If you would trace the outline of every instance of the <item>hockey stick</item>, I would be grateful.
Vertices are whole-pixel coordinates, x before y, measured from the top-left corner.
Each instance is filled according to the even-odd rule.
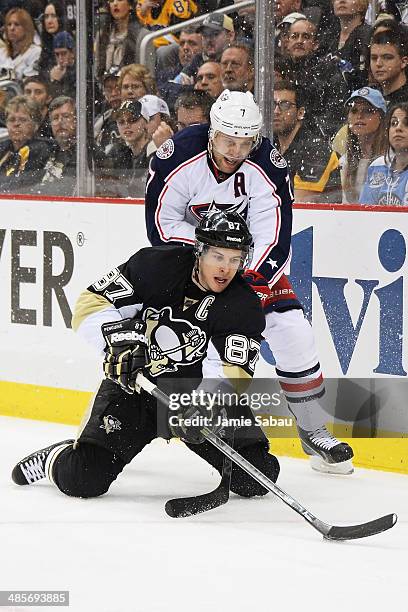
[[[200,495],[182,498],[175,498],[166,502],[165,507],[166,513],[173,518],[177,518],[190,516],[208,511],[216,508],[227,503],[229,499],[230,487],[232,472],[232,463],[231,459],[224,455],[221,480],[219,484],[213,491]],[[233,427],[228,439],[230,446],[233,447],[234,441],[235,428]]]
[[[266,489],[274,494],[301,516],[327,540],[345,540],[356,539],[371,536],[387,530],[394,526],[397,520],[397,515],[393,513],[362,524],[345,526],[337,526],[326,523],[315,516],[301,504],[269,479],[259,470],[206,427],[201,430],[205,438]],[[170,398],[156,386],[147,379],[143,374],[139,371],[136,381],[138,387],[143,389],[167,407],[170,403]]]
[[[232,471],[232,461],[228,457],[224,456],[221,481],[217,488],[210,492],[200,495],[182,498],[177,498],[167,501],[165,505],[165,510],[167,514],[173,518],[187,517],[211,510],[225,504],[229,499],[230,484]]]

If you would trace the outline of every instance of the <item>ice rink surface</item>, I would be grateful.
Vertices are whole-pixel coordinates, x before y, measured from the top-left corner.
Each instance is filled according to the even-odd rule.
[[[394,511],[400,520],[390,531],[370,538],[341,543],[326,541],[296,513],[270,494],[264,498],[242,499],[233,494],[227,505],[202,515],[186,519],[171,519],[164,513],[164,504],[169,498],[206,492],[218,485],[219,477],[212,468],[178,442],[155,441],[139,455],[112,486],[107,496],[91,500],[67,498],[45,480],[32,486],[18,487],[11,482],[10,475],[14,463],[31,452],[58,440],[73,437],[75,428],[40,422],[0,417],[1,462],[0,483],[0,590],[69,590],[71,612],[260,612],[272,610],[300,612],[388,612],[408,610],[408,476],[359,469],[351,476],[328,476],[312,472],[307,461],[282,458],[279,484],[324,521],[335,524],[360,523]],[[69,609],[65,608],[10,607],[3,610]]]

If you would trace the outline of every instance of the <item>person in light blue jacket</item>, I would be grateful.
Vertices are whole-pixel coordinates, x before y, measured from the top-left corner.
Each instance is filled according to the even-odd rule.
[[[388,206],[408,206],[408,103],[403,102],[395,105],[388,110],[386,121],[387,148],[385,155],[377,158],[368,168],[367,177],[362,189],[359,200],[361,204]]]

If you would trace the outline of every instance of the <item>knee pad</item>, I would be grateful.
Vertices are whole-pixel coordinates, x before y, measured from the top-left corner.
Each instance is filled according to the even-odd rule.
[[[123,469],[125,465],[124,461],[106,449],[87,443],[81,443],[75,448],[70,447],[63,451],[56,460],[53,468],[52,479],[62,492],[69,496],[84,498],[90,498],[100,496],[107,492],[112,483]]]
[[[280,469],[279,463],[276,457],[270,454],[264,444],[259,444],[246,447],[239,451],[241,455],[264,474],[268,478],[274,482],[277,480]],[[233,463],[231,482],[231,491],[241,496],[245,497],[262,496],[269,492],[261,485],[239,467]]]

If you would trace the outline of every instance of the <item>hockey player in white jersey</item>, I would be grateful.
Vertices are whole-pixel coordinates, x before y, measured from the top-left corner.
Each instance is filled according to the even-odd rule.
[[[213,208],[237,212],[246,219],[254,240],[254,252],[251,269],[246,271],[246,278],[262,300],[267,323],[264,335],[275,357],[277,375],[291,411],[294,415],[303,449],[311,458],[311,467],[323,472],[347,474],[353,472],[351,447],[335,438],[326,428],[327,415],[320,405],[325,389],[311,326],[304,316],[302,308],[284,272],[290,260],[293,195],[286,162],[269,140],[261,136],[262,120],[261,113],[250,92],[232,92],[225,90],[212,106],[210,118],[212,124],[191,126],[163,144],[152,159],[146,189],[146,223],[149,240],[154,245],[173,243],[193,244],[195,227],[206,213]]]

